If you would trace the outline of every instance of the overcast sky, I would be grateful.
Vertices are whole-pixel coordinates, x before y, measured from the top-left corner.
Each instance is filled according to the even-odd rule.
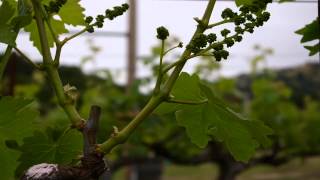
[[[256,54],[252,47],[257,43],[263,47],[274,49],[274,55],[268,59],[268,66],[273,67],[281,67],[319,61],[319,56],[308,57],[308,53],[299,42],[301,37],[293,33],[298,29],[315,19],[318,11],[316,3],[290,3],[280,4],[274,3],[267,8],[272,15],[270,20],[262,27],[256,30],[254,34],[245,35],[244,39],[240,44],[236,44],[230,51],[231,55],[229,61],[223,61],[223,69],[222,73],[225,75],[233,75],[242,72],[249,71],[248,60]],[[166,26],[169,30],[171,34],[179,38],[186,43],[194,31],[196,25],[192,17],[201,17],[207,2],[203,1],[198,2],[194,1],[175,1],[153,0],[137,0],[138,20],[138,57],[150,54],[150,47],[157,43],[155,36],[155,29],[159,26]],[[90,54],[88,50],[87,40],[92,39],[95,45],[101,47],[102,51],[98,54],[94,63],[87,64],[83,69],[90,71],[96,68],[103,68],[124,69],[126,60],[126,39],[123,37],[105,37],[83,36],[71,42],[63,49],[62,63],[70,65],[78,65],[81,58]],[[86,9],[86,15],[90,15],[94,16],[105,11],[105,9],[126,2],[119,0],[82,0],[81,3]],[[102,30],[109,31],[126,32],[127,28],[127,14],[111,22],[107,22]],[[25,33],[18,38],[18,47],[25,51],[31,58],[40,59],[39,53],[34,49],[28,41],[29,40]],[[218,21],[222,10],[227,7],[235,8],[234,2],[217,2],[212,19],[212,21]],[[140,70],[138,74],[143,74],[145,70]],[[4,46],[0,45],[0,50],[4,50]]]

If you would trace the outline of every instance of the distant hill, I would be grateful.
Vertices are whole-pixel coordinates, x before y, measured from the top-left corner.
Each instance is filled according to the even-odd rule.
[[[267,76],[273,76],[275,79],[283,82],[292,89],[293,94],[292,95],[292,100],[300,106],[304,105],[303,104],[303,99],[308,96],[313,99],[320,100],[320,63],[309,63],[301,66],[286,68],[278,70],[272,71],[271,74],[268,70],[259,74],[254,78],[261,78]],[[253,76],[246,74],[244,74],[237,77],[237,87],[243,92],[248,93],[249,97],[252,97],[251,86]]]

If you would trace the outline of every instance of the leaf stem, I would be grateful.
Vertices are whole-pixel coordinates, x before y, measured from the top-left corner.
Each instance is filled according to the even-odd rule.
[[[210,23],[207,27],[207,29],[210,29],[217,26],[228,23],[233,22],[233,19],[226,19],[228,20],[223,20],[219,22],[211,24]]]
[[[84,33],[87,31],[88,27],[87,27],[82,30],[74,34],[69,37],[67,37],[61,42],[61,46],[65,45],[67,42]]]
[[[51,24],[51,19],[47,18],[49,19],[46,19],[46,24],[47,24],[51,34],[56,44],[57,47],[60,43],[61,43],[57,35],[57,34]]]
[[[13,49],[13,45],[7,45],[7,47],[4,54],[1,59],[0,64],[0,82],[1,82],[2,78],[4,74],[5,69],[10,59],[11,54]],[[15,35],[14,39],[16,40],[19,32],[20,28],[16,27],[13,29],[16,34]],[[0,83],[0,89],[1,91],[2,87],[2,84]]]
[[[62,47],[61,43],[60,43],[56,45],[56,50],[55,54],[54,63],[56,67],[59,67],[60,63],[60,59],[61,55]]]
[[[41,68],[41,66],[35,63],[25,54],[18,48],[16,47],[14,47],[15,51],[21,56],[22,56],[22,59],[26,61],[25,62],[29,63],[31,65],[35,68],[39,70],[43,70],[43,68]]]
[[[163,55],[165,55],[175,49],[178,48],[183,47],[180,45],[181,44],[177,45],[165,51]]]
[[[60,58],[62,46],[62,42],[59,39],[57,34],[52,26],[50,17],[47,13],[43,6],[41,6],[41,10],[42,14],[43,15],[47,25],[56,45],[56,51],[54,61],[55,66],[58,67],[60,63]]]
[[[4,54],[1,59],[0,64],[0,79],[1,81],[6,67],[10,58],[12,51],[13,47],[9,45],[8,45]]]
[[[52,26],[50,16],[45,9],[43,5],[39,4],[39,9],[41,13],[44,20],[45,20],[51,34],[57,46],[60,42],[58,38],[57,34]]]
[[[169,99],[167,100],[166,101],[166,102],[171,103],[181,104],[194,105],[199,105],[204,104],[208,102],[208,99],[206,99],[199,101],[195,101],[183,100],[173,99]]]
[[[58,44],[57,45],[56,52],[54,60],[55,65],[58,66],[59,66],[60,62],[61,51],[63,46],[68,42],[73,39],[81,35],[87,31],[89,27],[92,27],[96,25],[96,23],[94,23],[94,24],[86,26],[85,28],[78,32],[68,37],[67,37],[61,41],[60,40]]]
[[[63,89],[63,85],[56,67],[54,64],[51,54],[50,49],[48,42],[47,35],[45,29],[44,21],[41,12],[41,5],[39,1],[37,0],[31,0],[32,3],[34,8],[35,15],[35,19],[36,21],[39,34],[42,54],[43,56],[43,64],[44,68],[48,75],[50,83],[51,83],[56,94],[59,103],[66,113],[71,121],[72,125],[79,130],[82,130],[84,126],[84,121],[79,114],[75,108],[74,104],[69,101],[65,94]]]
[[[40,40],[41,47],[41,51],[43,56],[44,65],[48,65],[51,64],[52,58],[50,51],[50,48],[48,42],[47,36],[43,19],[41,11],[41,4],[36,0],[32,0],[32,2],[34,9],[36,22],[38,29]]]
[[[55,66],[58,67],[60,63],[60,59],[62,48],[65,44],[69,41],[86,32],[88,28],[87,26],[86,28],[85,28],[77,33],[74,34],[69,37],[66,37],[64,40],[60,41],[58,40],[56,43],[56,51],[54,61]]]
[[[155,108],[163,102],[163,100],[160,95],[156,96],[151,97],[151,98],[147,104],[138,114],[127,126],[114,136],[111,137],[106,141],[98,146],[97,150],[106,154],[110,152],[114,147],[125,142],[138,126],[139,125],[155,110]]]
[[[173,68],[180,64],[184,62],[186,60],[181,60],[179,57],[179,59],[171,64],[170,64],[164,68],[163,69],[162,73],[165,74],[166,73]],[[192,56],[191,56],[186,59],[187,60],[188,60],[192,58]]]
[[[164,53],[164,49],[165,41],[163,40],[162,39],[161,44],[160,60],[158,74],[158,76],[154,90],[154,94],[158,94],[160,90],[162,81],[163,74],[162,73],[162,68]]]

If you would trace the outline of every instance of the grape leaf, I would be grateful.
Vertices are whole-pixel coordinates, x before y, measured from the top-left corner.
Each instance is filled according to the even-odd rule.
[[[7,0],[3,0],[1,5],[0,8],[0,27],[8,25],[6,24],[8,23],[15,13],[16,9],[14,5],[14,4],[11,3]]]
[[[79,4],[80,0],[68,0],[66,4],[60,9],[59,13],[58,13],[64,23],[71,25],[77,26],[78,25],[85,25],[84,19],[85,19],[84,11],[85,9]]]
[[[0,42],[3,43],[11,45],[15,45],[15,41],[17,33],[13,31],[14,30],[10,27],[10,23],[9,23],[13,16],[14,16],[16,9],[13,3],[9,2],[8,0],[4,0],[1,5],[0,8]]]
[[[19,29],[25,26],[26,26],[31,23],[32,19],[32,6],[28,0],[18,0],[18,16],[16,16],[12,19],[11,24],[14,28],[15,29]]]
[[[254,0],[235,0],[236,5],[239,7],[239,6],[251,4],[253,1]]]
[[[40,39],[37,27],[35,20],[33,20],[29,25],[24,28],[26,32],[30,32],[30,39],[33,43],[33,44],[41,53],[41,48]],[[51,25],[54,30],[56,34],[56,35],[60,35],[64,33],[67,33],[68,31],[65,27],[64,23],[62,21],[58,20],[52,18],[50,21],[51,21]],[[49,47],[53,47],[54,45],[54,40],[47,25],[46,26],[46,31]]]
[[[45,132],[39,131],[34,132],[33,136],[28,137],[23,139],[23,143],[20,149],[21,155],[18,160],[20,163],[16,170],[17,175],[18,175],[25,170],[31,166],[36,164],[43,163],[53,163],[64,164],[69,163],[79,155],[81,154],[82,150],[82,138],[80,133],[76,131],[66,131],[62,129],[58,128],[47,128]]]
[[[210,140],[215,140],[223,142],[224,144],[234,157],[236,160],[247,161],[254,153],[256,148],[260,145],[266,147],[271,143],[267,136],[272,133],[272,130],[266,126],[260,121],[249,120],[242,117],[233,111],[214,95],[211,89],[205,84],[201,83],[197,75],[193,75],[191,76],[186,73],[181,73],[171,93],[176,98],[182,100],[196,101],[208,99],[208,103],[197,105],[187,105],[164,103],[155,112],[161,115],[162,114],[176,112],[176,118],[179,125],[185,127],[187,134],[192,142],[198,146],[204,148]]]
[[[309,54],[309,56],[312,56],[318,53],[320,49],[320,43],[317,44],[313,46],[303,46],[310,51]]]
[[[193,143],[201,147],[205,147],[210,139],[214,139],[223,142],[227,148],[236,160],[247,162],[254,153],[259,144],[266,146],[270,145],[270,141],[267,136],[271,134],[272,130],[259,121],[252,121],[244,118],[233,111],[214,95],[212,91],[208,86],[198,83],[203,93],[208,99],[208,103],[195,107],[191,107],[177,111],[176,116],[178,122],[181,126],[185,127],[188,135]]]
[[[5,179],[7,180],[14,179],[14,170],[17,164],[16,160],[17,160],[19,153],[15,151],[9,149],[5,147],[7,142],[20,141],[25,137],[32,134],[35,126],[34,123],[34,119],[38,116],[38,112],[32,109],[29,105],[32,101],[27,99],[7,97],[2,97],[0,100],[0,159],[1,169],[1,179]]]
[[[0,42],[13,46],[15,45],[15,41],[16,39],[17,33],[12,30],[9,26],[4,26],[6,27],[0,27]]]
[[[303,28],[300,29],[295,32],[296,33],[300,35],[302,35],[301,43],[307,42],[309,41],[316,40],[320,38],[320,31],[319,18],[318,18],[312,22],[313,23],[308,24]]]
[[[62,6],[60,10],[57,15],[59,15],[63,23],[70,25],[76,26],[80,25],[81,26],[85,25],[85,20],[84,22],[85,17],[84,12],[85,9],[83,8],[79,2],[81,1],[79,0],[68,0],[66,4]],[[50,0],[43,0],[42,3],[48,6],[49,6]]]
[[[320,36],[320,35],[319,31],[320,33],[319,16],[318,18],[309,24],[308,24],[303,28],[300,29],[295,32],[297,34],[302,35],[301,43],[303,43],[315,40],[319,40]],[[310,51],[309,54],[311,56],[316,54],[320,51],[319,44],[317,44],[313,46],[303,46]]]
[[[13,46],[15,45],[15,42],[19,29],[29,24],[30,24],[32,19],[30,6],[26,5],[24,0],[19,0],[18,3],[18,7],[16,1],[12,0],[3,0],[3,2],[0,8],[0,42]]]
[[[198,85],[199,83],[199,79],[197,75],[192,75],[191,77],[188,73],[182,72],[179,76],[171,92],[171,94],[174,98],[192,101],[200,101],[204,99],[205,98],[201,95],[201,91]],[[155,113],[160,115],[165,114],[171,113],[176,111],[186,105],[167,103],[163,103],[156,109]]]

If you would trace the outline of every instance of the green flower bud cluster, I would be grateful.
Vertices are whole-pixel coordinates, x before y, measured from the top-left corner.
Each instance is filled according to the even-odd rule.
[[[248,5],[241,6],[239,10],[240,10],[240,14],[234,12],[229,8],[227,8],[222,12],[221,17],[226,20],[228,20],[232,22],[237,26],[244,24],[249,21],[249,22],[253,23],[256,27],[262,26],[264,22],[268,21],[270,17],[270,13],[265,11],[267,4],[272,2],[272,0],[254,0],[252,4]]]
[[[235,41],[237,42],[241,42],[243,38],[241,38],[243,37],[239,35],[235,35],[234,38]]]
[[[236,42],[241,42],[243,38],[241,35],[245,30],[243,29],[239,26],[237,26],[236,29],[236,34],[232,36],[228,36],[229,33],[230,35],[230,31],[226,29],[221,30],[221,34],[224,38],[225,39],[221,41],[211,45],[213,50],[212,55],[215,57],[216,61],[221,61],[221,59],[227,59],[228,55],[229,57],[229,52],[223,48],[226,46],[228,48],[233,46],[235,43]]]
[[[221,35],[224,37],[226,37],[231,31],[227,29],[223,29],[221,32]]]
[[[213,54],[214,58],[215,56],[216,61],[221,61],[222,57],[223,59],[227,59],[228,55],[229,57],[229,52],[225,50],[217,50],[219,51],[214,51]]]
[[[265,11],[267,4],[272,2],[272,0],[254,0],[252,4],[240,7],[240,12],[235,12],[228,8],[227,8],[222,12],[221,17],[228,22],[233,22],[236,26],[234,30],[236,34],[232,36],[228,35],[232,32],[228,29],[224,29],[220,32],[224,40],[215,44],[211,44],[215,41],[217,37],[216,36],[209,42],[210,38],[206,38],[211,45],[213,49],[213,55],[219,62],[222,58],[226,59],[229,55],[228,51],[224,50],[224,45],[227,47],[231,47],[237,42],[241,42],[243,38],[242,35],[246,32],[253,33],[255,27],[262,26],[264,22],[266,22],[270,17],[270,13]],[[193,44],[192,42],[190,46],[189,46],[193,53],[199,52],[200,47]]]
[[[233,38],[229,37],[231,38],[227,38],[223,41],[227,46],[228,47],[232,47],[234,45],[234,41]]]
[[[103,26],[104,21],[105,17],[106,16],[101,15],[97,15],[95,19],[96,19],[96,23],[95,23],[98,28],[102,28]]]
[[[110,20],[112,20],[117,17],[123,15],[123,13],[127,11],[129,9],[129,5],[125,3],[120,6],[116,6],[111,10],[112,9],[108,9],[105,11],[105,15],[100,14],[96,16],[94,24],[93,22],[94,18],[92,16],[88,16],[85,18],[85,22],[86,22],[88,26],[87,29],[88,32],[93,33],[94,31],[94,26],[99,27],[97,28],[102,28],[104,23],[104,21],[106,18]]]
[[[222,12],[221,17],[224,19],[231,18],[235,18],[233,17],[237,16],[237,13],[233,12],[230,8],[227,8]]]
[[[219,43],[217,44],[212,48],[216,51],[218,51],[223,50],[224,46],[223,47],[223,43]]]
[[[190,44],[188,44],[186,48],[190,50],[193,53],[197,53],[207,46],[207,45],[209,41],[210,38],[210,42],[211,41],[214,39],[214,35],[210,35],[210,37],[209,39],[207,35],[203,34],[198,34],[200,35],[195,36],[192,40]]]
[[[93,21],[93,17],[92,16],[88,16],[85,18],[85,22],[88,24],[89,24]]]
[[[105,17],[109,19],[110,20],[112,20],[117,17],[122,15],[129,9],[129,5],[126,3],[124,4],[120,5],[122,6],[116,6],[112,8],[114,9],[107,9],[105,12]]]
[[[49,14],[56,13],[58,13],[59,12],[61,7],[67,3],[67,0],[53,0],[55,1],[51,1],[50,0],[49,5],[44,5],[44,7]]]
[[[169,31],[163,26],[159,27],[157,29],[157,38],[161,40],[163,40],[167,39],[167,38],[169,35]]]
[[[91,24],[93,22],[94,18],[92,16],[88,16],[85,18],[85,22],[90,26],[87,26],[87,32],[92,33],[94,32],[94,26],[97,26],[98,28],[102,28],[103,26],[104,21],[105,17],[106,16],[99,14],[101,15],[97,15],[95,19],[96,20],[95,23]]]
[[[217,41],[217,35],[213,33],[207,34],[209,35],[201,34],[197,35],[191,42],[188,46],[187,44],[187,49],[188,49],[193,53],[197,53],[207,47],[207,45],[211,46],[211,45],[215,44],[214,45],[213,48],[214,50],[218,51],[223,50],[223,44],[226,44],[228,48],[229,47],[230,47],[234,44],[234,40],[232,38],[228,38],[227,35],[232,32],[228,31],[230,30],[224,29],[221,31],[221,35],[225,38],[222,42],[220,42],[213,44]],[[237,36],[237,40],[238,39],[243,37]],[[225,54],[224,56],[221,57],[225,57]],[[237,41],[236,39],[235,41]]]
[[[221,42],[213,46],[214,51],[213,55],[216,59],[218,61],[228,56],[228,54],[224,52],[224,44],[227,47],[231,47],[237,42],[241,42],[243,38],[242,35],[246,32],[253,33],[255,27],[263,26],[264,22],[268,21],[270,17],[270,13],[265,11],[267,4],[272,2],[272,0],[254,0],[252,4],[240,7],[240,13],[234,12],[229,8],[227,8],[222,12],[221,17],[229,21],[233,22],[236,26],[234,30],[236,34],[232,36],[228,36],[231,32],[227,29],[223,29],[220,34],[225,38]]]
[[[211,45],[213,50],[212,55],[215,57],[216,61],[221,61],[221,59],[227,59],[228,55],[229,57],[229,52],[223,48],[226,47],[224,46],[225,44],[228,49],[228,47],[232,47],[235,43],[235,42],[239,42],[242,41],[242,35],[241,37],[240,33],[236,33],[236,34],[232,36],[228,36],[231,32],[227,29],[223,29],[221,32],[221,34],[224,38],[225,39],[221,41]],[[241,33],[242,31],[244,32],[240,26]],[[238,31],[240,30],[237,27]]]
[[[190,50],[194,54],[198,53],[205,48],[213,50],[212,55],[215,57],[216,61],[221,61],[221,59],[225,59],[229,56],[229,52],[225,48],[231,47],[237,42],[241,42],[243,38],[242,35],[246,32],[253,33],[255,27],[262,26],[264,22],[268,21],[270,17],[270,13],[265,11],[267,4],[272,2],[272,0],[254,0],[252,5],[248,5],[240,7],[240,12],[235,12],[230,9],[231,8],[227,8],[222,12],[221,17],[228,22],[233,22],[236,26],[234,30],[236,32],[234,35],[230,36],[231,31],[227,29],[223,29],[220,33],[224,40],[217,42],[217,35],[213,33],[207,35],[203,34],[200,34],[193,38],[190,44],[188,44],[186,48]]]
[[[208,34],[207,39],[209,44],[210,42],[210,44],[216,41],[217,39],[217,35],[213,33],[209,33],[211,34]]]
[[[252,15],[246,16],[249,17],[246,22],[242,24],[244,27],[243,29],[240,24],[235,27],[235,32],[239,34],[244,34],[244,32],[254,33],[254,28],[257,27],[261,26],[265,23],[264,22],[268,21],[270,17],[270,13],[268,12],[263,12],[258,14],[256,18],[252,18],[254,17]],[[240,39],[238,37],[236,41]],[[239,42],[242,40],[238,41]]]
[[[227,47],[230,47],[234,45],[235,41],[238,42],[240,42],[242,40],[242,36],[238,35],[235,35],[231,37],[227,37],[228,34],[232,32],[228,31],[230,30],[224,29],[221,32],[221,34],[224,38],[224,40],[220,42],[216,42],[217,38],[217,35],[213,33],[207,34],[209,35],[201,34],[200,34],[193,39],[189,45],[187,45],[187,49],[188,49],[193,53],[197,53],[206,48],[208,44],[214,49],[213,55],[218,57],[215,58],[217,59],[221,59],[222,58],[227,59],[225,58],[229,55],[224,49],[224,45],[225,43]]]

